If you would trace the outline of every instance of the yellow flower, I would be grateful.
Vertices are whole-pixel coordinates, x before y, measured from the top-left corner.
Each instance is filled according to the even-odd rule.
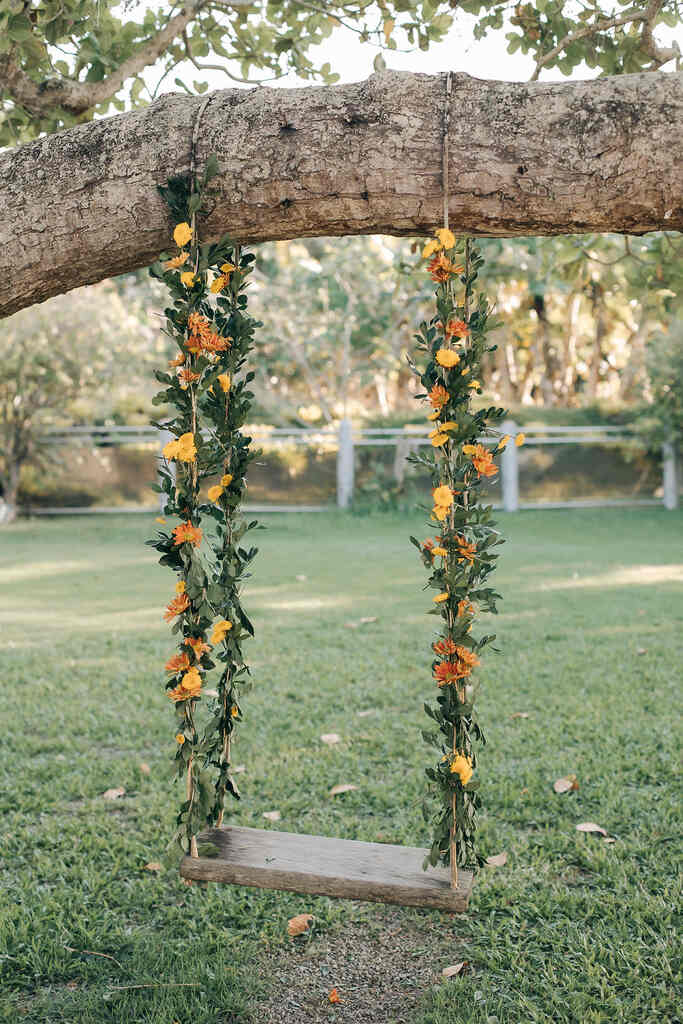
[[[449,592],[443,592],[433,598],[433,603],[439,604],[444,602],[448,600],[449,596]]]
[[[454,234],[447,228],[442,228],[434,232],[444,250],[454,248],[456,240]]]
[[[465,367],[461,372],[461,376],[465,376],[470,373],[471,368],[469,367]]]
[[[451,368],[460,362],[460,358],[457,353],[450,349],[440,348],[437,352],[435,357],[437,362],[440,365],[446,368]]]
[[[221,374],[217,377],[222,389],[226,394],[229,390],[231,385],[231,375],[226,372]]]
[[[223,488],[225,488],[229,486],[233,479],[233,474],[225,474],[221,479],[220,483]]]
[[[440,428],[442,431],[446,431],[453,430],[457,429],[458,424],[454,421],[447,421],[442,423]]]
[[[435,505],[432,511],[432,518],[437,520],[443,522],[448,514],[448,507],[441,506],[439,505]]]
[[[431,413],[427,417],[429,421],[435,421],[439,418],[440,414],[440,410],[437,409]]]
[[[239,713],[239,709],[236,705],[232,705],[230,711],[231,717],[235,718],[237,717]]]
[[[444,557],[448,556],[447,555],[447,550],[441,547],[435,547],[431,550],[432,555]]]
[[[175,585],[175,594],[181,594],[185,592],[186,586],[184,581],[180,579]]]
[[[194,462],[196,457],[196,447],[193,433],[189,432],[180,436],[177,441],[178,447],[177,454],[175,458],[181,461],[190,462]]]
[[[440,447],[447,443],[450,439],[449,435],[445,433],[436,432],[431,438],[431,442],[432,446],[436,447]]]
[[[183,675],[181,679],[180,688],[193,696],[197,696],[201,688],[201,677],[197,668],[193,666]]]
[[[516,435],[515,442],[516,447],[519,447],[523,445],[525,441],[525,433],[520,433]]]
[[[508,444],[511,439],[511,435],[505,435],[499,442],[497,450],[501,451],[505,449],[506,445]]]
[[[468,383],[468,387],[471,389],[477,389],[481,387],[480,382],[477,380],[473,380]]]
[[[431,240],[427,242],[422,251],[422,257],[426,259],[430,258],[435,253],[440,250],[441,246],[437,240]]]
[[[189,257],[188,252],[184,252],[164,263],[164,269],[168,271],[177,269],[185,263]]]
[[[208,489],[208,499],[213,502],[217,502],[223,492],[223,487],[219,485],[214,485]]]
[[[178,224],[174,230],[173,237],[177,245],[181,248],[189,242],[192,237],[192,230],[190,226],[186,221]]]
[[[227,632],[233,628],[231,622],[227,620],[220,620],[214,625],[210,641],[213,644],[217,644],[223,641]]]
[[[182,733],[178,733],[175,737],[176,742],[180,745],[182,745],[185,741],[185,737]]]
[[[165,518],[160,516],[161,517],[156,517],[155,520],[157,523],[164,524],[167,522]]]
[[[191,271],[188,271],[181,273],[180,278],[181,282],[185,287],[190,288],[192,287],[195,281],[195,274]]]
[[[462,785],[466,785],[470,779],[473,773],[473,769],[471,760],[461,753],[456,753],[451,762],[450,769],[451,773],[458,774]]]
[[[453,503],[453,491],[446,485],[441,485],[433,490],[433,498],[436,505],[448,507]]]
[[[220,266],[220,269],[223,275],[228,275],[233,272],[237,268],[234,264],[227,262]]]
[[[210,287],[211,293],[215,294],[219,294],[223,287],[228,283],[228,279],[224,275],[220,275],[213,281]]]

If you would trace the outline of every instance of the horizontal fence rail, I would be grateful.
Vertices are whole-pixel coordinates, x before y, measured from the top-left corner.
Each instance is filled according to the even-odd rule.
[[[396,428],[355,428],[349,419],[343,419],[339,425],[316,428],[273,427],[261,424],[246,426],[243,430],[268,451],[294,446],[304,446],[336,453],[337,476],[336,485],[338,507],[347,508],[354,499],[355,448],[392,446],[397,449],[397,464],[403,462],[416,449],[430,444],[427,430],[419,424]],[[662,498],[580,499],[564,502],[519,502],[519,449],[511,442],[502,453],[499,476],[502,493],[502,508],[508,511],[537,508],[583,508],[663,504],[666,509],[677,509],[679,485],[676,449],[671,443],[662,445]],[[101,447],[127,445],[151,447],[161,455],[161,449],[170,436],[151,426],[82,425],[48,429],[41,440],[46,444]],[[637,435],[626,427],[599,424],[579,426],[544,426],[524,427],[525,447],[556,445],[631,445],[642,447]],[[35,515],[106,513],[151,511],[145,506],[122,507],[36,507],[23,510]],[[327,507],[319,505],[250,505],[244,509],[250,511],[313,511]],[[514,435],[521,429],[512,419],[502,423],[501,433]],[[498,437],[481,437],[480,444],[497,445]]]

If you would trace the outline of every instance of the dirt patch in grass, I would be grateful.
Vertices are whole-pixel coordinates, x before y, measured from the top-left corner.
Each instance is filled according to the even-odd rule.
[[[380,907],[324,935],[302,936],[263,958],[260,968],[272,991],[267,1003],[258,1008],[254,1017],[263,1024],[277,1024],[291,1020],[301,1024],[316,1024],[336,1020],[351,1024],[410,1024],[415,1018],[415,1007],[432,984],[457,984],[457,979],[445,983],[440,974],[444,967],[467,958],[465,941],[457,936],[457,916]],[[331,1005],[328,994],[336,987],[343,1002]]]

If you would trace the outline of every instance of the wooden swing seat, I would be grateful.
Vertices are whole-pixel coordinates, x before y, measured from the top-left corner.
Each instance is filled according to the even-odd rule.
[[[425,853],[423,849],[242,827],[229,826],[211,829],[198,836],[198,843],[211,843],[219,850],[216,856],[183,857],[179,871],[183,878],[195,881],[208,881],[326,896],[462,912],[466,910],[473,882],[472,872],[459,870],[457,888],[451,888],[449,869],[432,867],[426,872],[421,869]]]

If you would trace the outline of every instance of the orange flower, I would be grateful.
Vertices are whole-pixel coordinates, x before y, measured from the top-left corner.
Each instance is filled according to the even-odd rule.
[[[428,539],[423,542],[422,546],[423,552],[431,554],[435,544],[431,539]]]
[[[194,527],[189,519],[186,523],[179,524],[173,531],[174,541],[174,546],[178,546],[184,543],[189,543],[196,547],[200,545],[202,538],[202,531],[200,527]]]
[[[184,734],[180,733],[176,734],[175,739],[178,744],[182,746],[185,742],[185,738]]]
[[[431,405],[436,409],[440,409],[448,403],[450,396],[446,388],[438,384],[433,386],[428,395]]]
[[[434,604],[440,604],[448,600],[449,596],[448,591],[441,593],[436,596],[432,599]]]
[[[169,368],[173,368],[181,365],[185,362],[186,358],[186,354],[181,352],[175,359],[171,360],[168,364]]]
[[[444,331],[447,340],[453,337],[459,338],[466,336],[469,332],[467,325],[463,320],[454,319],[450,319],[446,324]]]
[[[174,598],[168,605],[164,616],[165,622],[171,622],[173,618],[181,614],[190,607],[190,602],[187,594],[183,593]]]
[[[191,333],[201,336],[206,333],[211,333],[211,324],[207,319],[197,312],[191,312],[188,318],[188,328]]]
[[[186,387],[195,381],[200,379],[201,375],[187,368],[179,372],[178,377],[182,384]]]
[[[174,270],[184,265],[189,257],[189,253],[184,252],[169,260],[163,264],[164,270]]]
[[[188,656],[184,651],[171,657],[167,662],[165,666],[166,673],[175,674],[186,671],[190,666],[190,661]]]
[[[334,1004],[338,1004],[343,1002],[340,996],[337,988],[335,986],[330,992],[328,997],[329,1003]]]
[[[474,607],[471,602],[467,599],[463,599],[458,602],[457,609],[457,617],[461,617],[467,615],[473,615],[475,611]]]
[[[201,637],[187,637],[183,642],[192,649],[196,660],[199,661],[203,654],[211,649],[211,646],[204,641]]]
[[[457,536],[456,541],[458,548],[458,563],[468,562],[472,564],[476,555],[476,542],[468,543],[464,536]]]
[[[174,689],[168,692],[168,698],[176,702],[199,696],[202,681],[197,667],[190,667],[182,677],[180,684]]]
[[[471,651],[461,645],[454,645],[454,660],[442,662],[434,668],[434,677],[438,682],[439,687],[455,683],[459,680],[470,675],[473,668],[480,663],[479,658]]]
[[[434,547],[432,552],[433,556],[447,557],[447,550],[440,546],[436,546],[438,547]]]
[[[225,351],[231,347],[229,338],[224,338],[214,332],[212,332],[202,339],[202,347],[205,352],[212,352]]]
[[[468,783],[473,773],[473,769],[472,760],[461,753],[454,753],[450,766],[450,772],[454,774],[458,774],[460,781],[463,786]]]
[[[436,654],[442,657],[450,656],[456,652],[456,646],[454,642],[451,638],[445,638],[433,644],[433,649]]]
[[[447,281],[451,275],[459,274],[463,272],[463,267],[454,265],[443,252],[440,252],[432,258],[427,268],[434,282],[439,283]]]
[[[498,469],[493,462],[493,458],[492,453],[481,444],[473,445],[469,444],[463,446],[463,453],[470,456],[474,467],[480,476],[490,477],[497,473]]]

